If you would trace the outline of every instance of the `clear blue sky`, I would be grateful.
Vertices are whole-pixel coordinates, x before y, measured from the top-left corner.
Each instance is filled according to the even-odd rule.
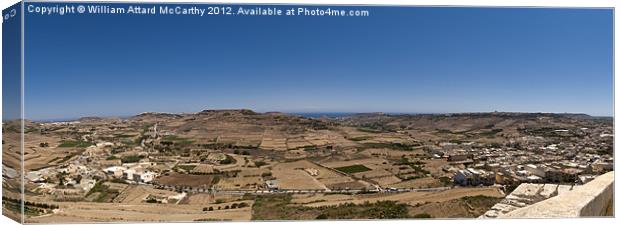
[[[2,61],[3,65],[2,70],[2,116],[3,121],[21,118],[21,97],[21,68],[20,64],[21,60],[21,38],[19,34],[21,27],[21,20],[17,19],[21,17],[21,10],[18,10],[20,2],[2,11],[2,15],[10,14],[11,10],[15,9],[15,16],[7,20],[2,21],[2,51],[3,56]]]
[[[609,116],[613,114],[612,9],[476,8],[370,7],[370,17],[225,17],[105,15],[93,16],[39,16],[31,14],[26,15],[26,119],[72,118],[84,116],[125,116],[147,111],[170,112],[194,112],[209,108],[247,108],[259,111],[310,112],[403,112],[426,113],[504,111],[529,112],[567,112]]]

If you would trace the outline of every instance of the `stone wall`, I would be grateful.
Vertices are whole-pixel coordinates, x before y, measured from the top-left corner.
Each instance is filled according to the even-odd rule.
[[[589,217],[612,216],[614,215],[609,215],[613,202],[614,171],[602,175],[589,182],[584,185],[576,187],[573,190],[548,199],[513,211],[503,215],[498,216],[498,218],[555,218],[578,217]]]
[[[506,197],[492,207],[484,214],[479,217],[482,218],[494,218],[501,217],[501,215],[509,213],[520,208],[523,208],[565,193],[570,191],[575,187],[571,185],[526,183],[522,183]]]

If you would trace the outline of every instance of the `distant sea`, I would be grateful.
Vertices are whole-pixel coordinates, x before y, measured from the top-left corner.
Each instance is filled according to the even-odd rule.
[[[58,122],[71,122],[79,120],[85,117],[72,117],[70,118],[63,118],[45,119],[32,119],[32,121],[37,122],[45,123]],[[133,116],[91,116],[93,117],[108,118],[112,118],[127,119]]]
[[[284,114],[295,115],[300,116],[308,118],[329,118],[333,119],[351,116],[358,114],[371,113],[373,112],[289,112]],[[38,122],[69,122],[78,120],[82,117],[75,117],[73,118],[66,118],[44,119],[38,119],[32,120]],[[423,114],[425,113],[384,113],[387,115],[414,115]],[[132,116],[99,116],[105,118],[115,118],[126,119]]]
[[[32,120],[32,121],[44,123],[59,122],[70,122],[75,121],[81,119],[78,117],[74,118],[63,118],[45,119],[36,119]]]

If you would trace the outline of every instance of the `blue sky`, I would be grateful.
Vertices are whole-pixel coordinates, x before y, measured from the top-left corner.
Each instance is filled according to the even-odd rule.
[[[528,112],[567,112],[609,116],[613,114],[613,57],[612,9],[476,8],[385,7],[361,8],[370,10],[370,17],[225,17],[107,15],[89,16],[81,15],[47,16],[26,14],[26,119],[72,118],[86,116],[125,116],[147,111],[170,112],[194,112],[209,108],[247,108],[260,111],[309,112],[402,112],[425,113],[505,111]]]
[[[18,3],[2,11],[2,15],[10,14],[11,10],[15,9],[16,15],[7,20],[3,18],[2,27],[2,53],[3,55],[2,60],[3,65],[2,70],[2,94],[3,102],[2,113],[3,121],[16,119],[21,117],[21,107],[20,103],[21,89],[21,75],[20,71],[21,53],[21,39],[19,34],[21,26],[21,20],[17,19],[21,17],[21,10],[19,10],[20,3]]]

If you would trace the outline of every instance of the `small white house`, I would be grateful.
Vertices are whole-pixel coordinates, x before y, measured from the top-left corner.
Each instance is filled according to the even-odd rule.
[[[87,192],[94,187],[97,181],[93,179],[81,179],[79,185],[85,192]]]
[[[107,174],[113,176],[117,178],[119,178],[123,177],[124,172],[126,169],[125,167],[117,166],[114,166],[106,168],[105,167],[104,172]]]
[[[136,168],[132,168],[128,169],[123,172],[123,176],[125,179],[137,182],[147,183],[152,181],[156,178],[158,174],[154,172],[145,170],[145,169],[138,167]]]
[[[139,182],[148,183],[152,181],[157,177],[157,173],[149,171],[145,171],[147,172],[140,173],[139,176]]]

